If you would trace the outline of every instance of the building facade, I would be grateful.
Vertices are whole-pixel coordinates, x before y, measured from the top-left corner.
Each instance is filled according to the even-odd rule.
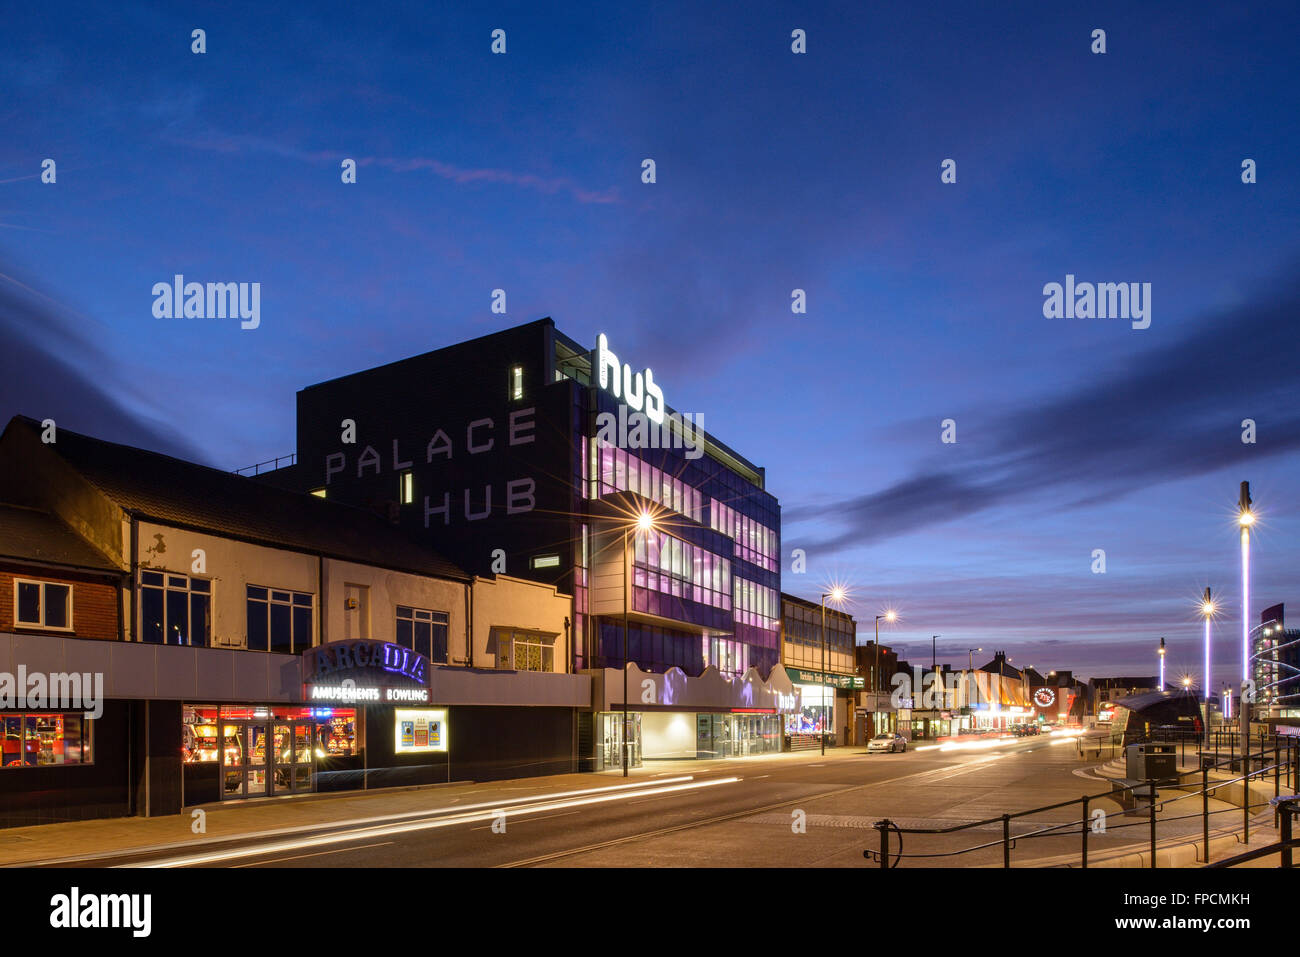
[[[857,743],[854,728],[854,704],[857,692],[864,688],[864,681],[857,673],[855,657],[856,643],[856,620],[846,612],[782,592],[782,663],[800,697],[801,710],[788,716],[784,727],[788,747],[795,750],[819,745],[824,735],[829,746]]]
[[[42,443],[38,422],[12,420],[0,440],[0,526],[11,531],[2,587],[12,591],[15,613],[10,633],[0,635],[0,673],[99,676],[98,712],[0,703],[0,720],[16,729],[16,753],[32,752],[0,778],[5,825],[117,815],[174,813],[183,806],[284,793],[437,783],[451,777],[489,779],[575,771],[578,718],[591,701],[591,678],[570,673],[569,597],[547,583],[501,575],[471,575],[372,513],[262,484],[236,475],[61,430],[55,443]],[[62,749],[50,736],[61,728]]]
[[[1258,717],[1287,718],[1300,717],[1300,629],[1287,629],[1284,620],[1284,604],[1278,603],[1261,612],[1260,623],[1251,629],[1249,637],[1252,671],[1256,687],[1255,713]]]
[[[298,395],[298,447],[295,465],[263,476],[263,480],[379,511],[474,574],[508,574],[543,583],[571,595],[571,670],[595,674],[630,663],[651,674],[675,672],[692,682],[714,672],[732,684],[768,683],[781,659],[780,514],[778,501],[765,489],[765,472],[703,429],[703,415],[674,411],[650,368],[639,371],[615,354],[603,334],[590,349],[570,340],[545,319],[305,388]],[[736,737],[779,748],[784,711],[739,717],[728,695],[718,694],[693,714],[727,715]],[[580,740],[593,768],[605,767],[603,755],[620,752],[621,718],[596,704]],[[716,731],[713,718],[695,721],[700,734]],[[653,750],[633,746],[631,753],[651,756]],[[642,734],[630,719],[629,735]]]

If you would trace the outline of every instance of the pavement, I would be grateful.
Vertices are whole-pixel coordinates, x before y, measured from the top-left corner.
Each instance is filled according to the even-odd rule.
[[[1002,823],[966,826],[987,818],[1095,794],[1090,810],[1106,813],[1106,833],[1089,833],[1090,866],[1141,866],[1147,818],[1127,815],[1112,798],[1102,763],[1081,761],[1073,740],[1038,737],[943,748],[919,742],[903,754],[869,754],[857,747],[709,761],[650,761],[624,778],[613,772],[222,803],[170,816],[66,823],[0,831],[0,865],[15,866],[877,866],[862,853],[880,846],[876,821],[886,817],[902,828],[963,828],[947,835],[904,835],[902,866],[1002,866]],[[1010,822],[1013,866],[1073,866],[1081,843],[1078,805],[1053,809]],[[1157,822],[1163,864],[1194,867],[1196,852],[1177,851],[1200,837],[1199,798],[1161,807]],[[1232,842],[1240,813],[1227,800],[1215,802],[1217,841]],[[1196,804],[1196,818],[1179,821],[1180,805]]]

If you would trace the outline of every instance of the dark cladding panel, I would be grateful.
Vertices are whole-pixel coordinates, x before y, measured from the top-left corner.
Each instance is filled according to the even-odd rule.
[[[325,487],[328,498],[393,516],[420,539],[474,573],[489,573],[496,548],[505,552],[506,573],[561,584],[572,565],[570,507],[574,439],[572,425],[573,383],[547,381],[548,322],[538,322],[310,387],[298,393],[298,446],[304,491]],[[534,571],[528,559],[540,551],[561,555],[560,565]],[[413,502],[400,502],[400,475],[408,470],[412,473]],[[343,421],[355,422],[355,443],[343,443]],[[513,368],[521,369],[519,398],[513,394]]]

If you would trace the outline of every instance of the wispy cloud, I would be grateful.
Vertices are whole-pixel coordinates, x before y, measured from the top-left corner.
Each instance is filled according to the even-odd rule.
[[[166,424],[149,421],[129,409],[110,389],[111,377],[105,373],[111,364],[86,331],[95,324],[73,316],[67,308],[16,277],[10,268],[0,267],[0,408],[0,430],[15,414],[26,414],[38,419],[52,418],[57,423],[91,435],[164,452],[197,461],[205,458],[194,446]]]
[[[360,167],[375,167],[401,173],[425,171],[461,185],[479,183],[504,184],[551,195],[566,193],[581,204],[616,204],[622,201],[618,188],[595,190],[585,187],[568,177],[550,177],[491,167],[463,167],[436,158],[420,157],[352,156]],[[263,137],[244,134],[233,134],[208,129],[187,134],[167,136],[171,142],[197,149],[228,154],[251,152],[265,152],[317,165],[338,164],[349,155],[338,151],[312,151],[300,149]]]
[[[1050,494],[1058,506],[1071,507],[1116,500],[1136,490],[1300,450],[1300,380],[1290,373],[1300,362],[1300,340],[1295,323],[1300,311],[1300,282],[1292,272],[1274,289],[1239,307],[1204,317],[1190,335],[1170,345],[1134,354],[1125,366],[1068,393],[1044,397],[1041,402],[982,423],[979,431],[989,437],[973,450],[963,444],[960,467],[928,467],[884,489],[833,502],[786,508],[785,525],[817,521],[834,530],[815,546],[829,551],[873,542],[1033,496]],[[1242,444],[1240,422],[1247,417],[1258,422],[1258,444]]]

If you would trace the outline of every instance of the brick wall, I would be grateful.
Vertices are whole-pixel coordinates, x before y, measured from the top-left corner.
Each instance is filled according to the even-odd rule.
[[[48,569],[32,569],[12,564],[0,564],[0,632],[13,632],[21,634],[51,634],[66,637],[111,640],[119,639],[117,587],[105,579]],[[72,631],[46,631],[41,628],[15,627],[15,578],[72,585]]]

